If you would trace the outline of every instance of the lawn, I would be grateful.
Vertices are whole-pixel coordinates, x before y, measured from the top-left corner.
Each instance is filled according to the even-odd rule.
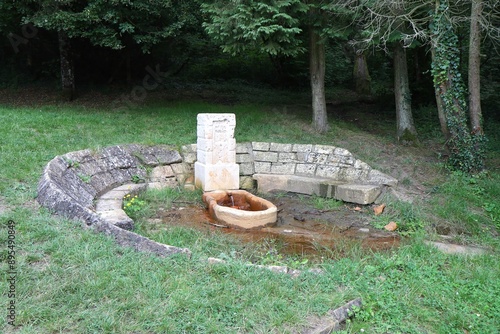
[[[82,103],[85,97],[72,103],[13,103],[0,105],[0,204],[1,304],[0,331],[4,333],[284,333],[297,331],[313,316],[320,316],[354,298],[362,297],[364,306],[346,326],[345,333],[497,333],[500,327],[500,241],[500,184],[498,123],[487,124],[489,142],[488,173],[472,176],[448,172],[440,158],[444,146],[430,108],[423,108],[416,113],[417,127],[423,140],[420,147],[400,147],[394,141],[395,122],[391,108],[344,102],[329,108],[331,131],[323,135],[315,134],[311,128],[307,98],[268,90],[248,93],[266,97],[254,100],[242,98],[212,102],[196,98],[179,100],[151,97],[145,105],[111,111],[105,104]],[[247,266],[244,257],[258,251],[248,245],[243,256],[242,246],[225,234],[209,235],[188,229],[176,228],[169,231],[169,239],[194,251],[191,260],[181,256],[161,258],[117,246],[111,239],[82,228],[80,224],[52,214],[36,204],[36,187],[44,165],[56,155],[86,148],[97,149],[112,145],[129,143],[182,145],[196,142],[196,114],[202,112],[235,112],[237,121],[236,140],[328,144],[347,148],[356,156],[401,180],[401,193],[414,199],[412,204],[387,197],[388,210],[381,218],[374,218],[374,226],[396,219],[406,228],[400,247],[384,252],[373,252],[353,245],[317,263],[304,263],[295,258],[279,259],[286,264],[304,269],[313,266],[325,270],[321,275],[307,273],[297,278]],[[446,255],[425,244],[424,240],[437,240],[447,230],[453,242],[483,247],[489,251],[479,256]],[[12,289],[9,279],[9,231],[15,235],[15,299],[7,296]],[[228,259],[227,265],[206,265],[206,257],[222,255]],[[7,323],[7,307],[14,299],[16,312],[15,327]]]

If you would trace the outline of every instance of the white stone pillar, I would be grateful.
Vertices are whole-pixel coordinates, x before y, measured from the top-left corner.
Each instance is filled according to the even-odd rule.
[[[239,189],[239,166],[236,162],[236,142],[234,136],[234,131],[236,124],[235,114],[223,113],[225,114],[217,114],[207,113],[197,115],[197,160],[195,163],[195,187],[201,188],[205,191],[220,190],[230,190]]]

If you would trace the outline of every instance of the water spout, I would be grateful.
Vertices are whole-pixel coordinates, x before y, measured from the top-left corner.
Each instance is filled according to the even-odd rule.
[[[229,197],[231,200],[231,207],[235,207],[234,200],[233,196],[231,192],[229,192],[227,193]]]

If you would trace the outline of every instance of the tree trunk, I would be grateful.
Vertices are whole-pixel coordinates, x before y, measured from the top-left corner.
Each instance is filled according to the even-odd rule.
[[[367,95],[371,95],[371,80],[366,59],[366,53],[357,51],[355,54],[354,67],[354,71],[355,89],[358,94]]]
[[[432,67],[432,71],[436,92],[442,101],[450,135],[447,141],[447,146],[450,150],[449,165],[454,169],[469,173],[479,172],[484,169],[485,148],[484,136],[478,135],[472,136],[467,123],[467,104],[466,89],[462,81],[459,69],[460,63],[458,43],[458,38],[449,17],[449,0],[445,0],[442,4],[436,0],[436,9],[433,17],[434,21],[431,29],[433,37],[432,44],[435,52]]]
[[[312,96],[313,122],[312,122],[314,129],[320,133],[324,133],[328,131],[329,127],[327,117],[327,112],[326,108],[324,80],[325,78],[325,46],[318,33],[311,27],[310,34],[310,77]]]
[[[394,88],[397,122],[397,139],[400,143],[407,144],[412,144],[417,142],[417,133],[414,124],[411,107],[411,96],[409,86],[406,51],[400,43],[397,43],[394,50]]]
[[[440,121],[441,132],[447,141],[450,137],[450,133],[447,125],[447,121],[444,107],[444,103],[442,99],[438,89],[436,87],[434,91],[435,92],[435,96],[438,113],[439,123]],[[434,46],[432,46],[431,49],[431,53],[432,63],[435,63],[435,56],[436,52]]]
[[[468,81],[469,97],[469,109],[470,121],[473,135],[483,135],[482,122],[482,114],[480,98],[480,49],[481,43],[480,41],[481,29],[479,20],[482,12],[482,0],[472,0],[469,47]]]
[[[62,95],[64,100],[70,101],[74,99],[75,91],[75,83],[73,61],[71,49],[70,39],[64,31],[59,31],[58,34],[60,57],[61,77],[62,91]]]

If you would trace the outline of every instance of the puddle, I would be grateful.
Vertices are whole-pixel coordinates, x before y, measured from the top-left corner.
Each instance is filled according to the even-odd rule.
[[[361,245],[361,247],[374,250],[384,250],[399,246],[399,235],[394,232],[390,232],[373,228],[369,223],[373,218],[370,206],[363,207],[361,211],[354,210],[355,205],[346,204],[336,210],[318,210],[295,195],[286,195],[284,196],[266,198],[276,205],[278,209],[278,220],[275,226],[246,230],[224,227],[212,219],[204,206],[177,203],[170,209],[162,209],[157,214],[156,221],[167,226],[182,226],[205,231],[220,231],[234,236],[245,242],[261,242],[265,240],[274,239],[282,246],[281,252],[288,254],[314,255],[321,248],[334,249],[339,246],[344,247],[349,243]],[[160,228],[156,224],[155,229]]]

